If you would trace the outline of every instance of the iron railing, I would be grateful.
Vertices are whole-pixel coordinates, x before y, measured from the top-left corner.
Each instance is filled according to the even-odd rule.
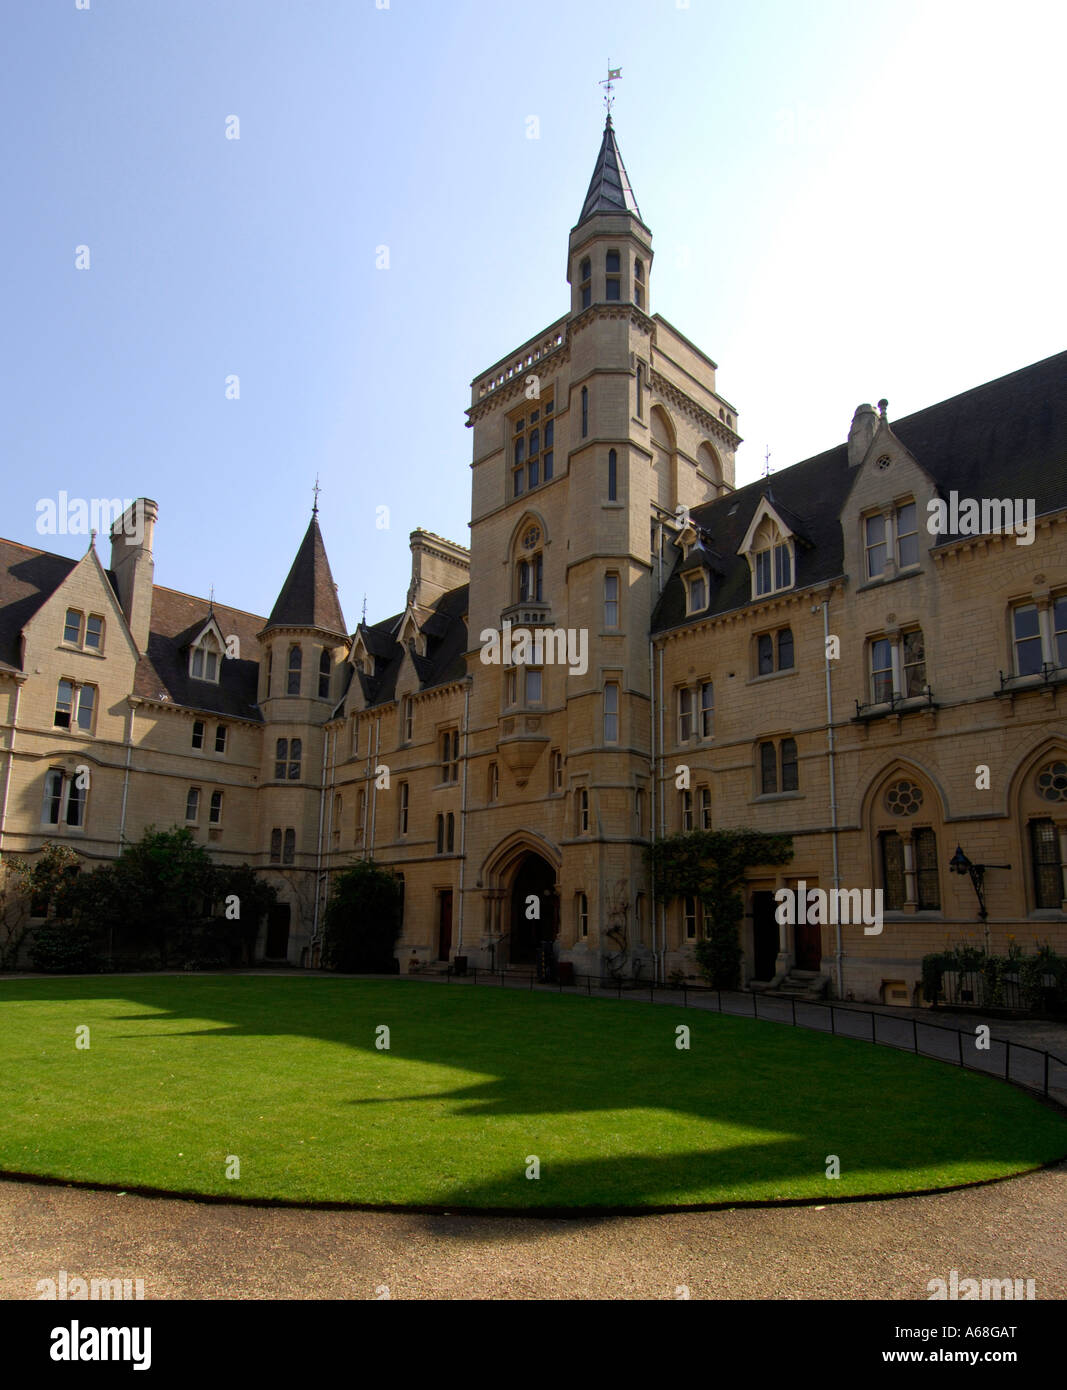
[[[679,987],[656,983],[615,980],[596,976],[575,976],[570,984],[538,982],[534,973],[491,971],[471,967],[457,977],[451,967],[435,976],[420,973],[412,978],[458,980],[464,983],[621,999],[662,1003],[807,1028],[911,1052],[996,1077],[1050,1100],[1057,1091],[1067,1105],[1067,1059],[1010,1039],[986,1037],[981,1027],[963,1029],[827,1000],[819,1001],[745,991],[720,990],[707,986],[684,983]]]

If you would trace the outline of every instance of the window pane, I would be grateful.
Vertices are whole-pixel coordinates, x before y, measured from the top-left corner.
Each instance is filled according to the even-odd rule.
[[[528,669],[525,674],[526,704],[540,704],[542,696],[542,671],[535,669]]]
[[[902,567],[917,563],[919,559],[916,504],[912,501],[897,509],[898,563]]]
[[[77,777],[71,779],[68,785],[67,805],[65,818],[68,825],[73,826],[82,826],[84,822],[84,812],[86,792],[84,788],[79,787]]]
[[[554,441],[554,422],[551,420],[547,420],[544,427],[544,447],[546,450],[552,446]],[[546,413],[551,409],[550,405],[546,407]]]
[[[617,273],[620,269],[620,252],[613,250],[609,250],[606,254],[606,271],[609,273]]]
[[[937,868],[937,852],[936,837],[932,829],[922,828],[913,831],[913,840],[917,871],[918,908],[926,910],[935,910],[940,908],[940,898]]]
[[[581,289],[580,300],[582,309],[588,308],[591,303],[591,288],[589,284],[585,284]]]
[[[1038,611],[1035,605],[1022,605],[1014,609],[1013,615],[1016,657],[1016,672],[1020,675],[1029,675],[1038,674],[1042,667],[1042,655]]]
[[[525,436],[521,436],[514,441],[514,451],[513,464],[517,466],[525,461]]]
[[[540,453],[540,429],[532,429],[529,435],[529,451],[530,457]]]
[[[532,459],[528,466],[528,487],[531,488],[538,486],[540,479],[539,474],[540,472],[539,459]]]
[[[1060,667],[1067,667],[1067,595],[1055,600],[1053,607],[1053,651],[1055,663]]]
[[[216,729],[215,742],[215,751],[221,753],[225,752],[227,736],[227,728],[223,725],[218,725]]]
[[[209,814],[209,819],[211,823],[218,823],[221,821],[222,791],[212,791]]]
[[[282,833],[280,828],[276,828],[271,831],[270,852],[270,862],[275,863],[280,862],[281,855]]]
[[[757,553],[755,557],[756,567],[756,588],[757,594],[764,594],[771,591],[771,558],[769,549]]]
[[[867,576],[873,578],[881,575],[885,568],[886,555],[885,532],[885,518],[880,514],[866,518]]]
[[[909,697],[923,695],[926,682],[924,640],[920,629],[903,634],[903,658],[904,694]]]
[[[521,467],[514,470],[513,477],[514,494],[516,497],[522,495],[524,488],[524,476],[525,470]]]
[[[302,754],[302,740],[293,738],[290,743],[290,756],[288,776],[289,780],[298,780],[300,776],[300,765]]]
[[[761,777],[761,794],[773,793],[777,791],[777,763],[776,750],[773,743],[768,742],[760,744]]]
[[[773,672],[774,667],[773,656],[773,640],[769,634],[760,635],[757,641],[758,661],[758,674],[763,675]]]
[[[899,834],[893,830],[880,835],[882,859],[885,908],[898,911],[903,909],[906,897],[906,887],[903,843]]]
[[[705,589],[705,582],[703,578],[698,578],[690,581],[690,611],[694,613],[703,611],[707,606],[707,601]]]
[[[283,863],[290,864],[294,862],[295,856],[295,830],[291,828],[286,828],[284,838],[284,844]]]
[[[198,818],[199,800],[199,790],[196,788],[190,788],[187,795],[187,802],[185,815],[186,821],[194,821]]]
[[[619,301],[621,297],[620,281],[616,278],[608,278],[606,282],[606,299],[609,301]]]
[[[63,775],[61,771],[53,770],[46,775],[43,818],[48,823],[59,824],[62,799]]]
[[[276,743],[275,780],[283,780],[286,776],[286,766],[288,759],[288,741],[285,739],[279,739]]]
[[[546,482],[551,480],[553,476],[553,462],[554,456],[552,450],[546,450],[542,458],[543,470],[543,480]]]
[[[890,640],[882,638],[872,643],[871,648],[872,698],[874,703],[889,702],[892,698],[893,693],[892,670],[892,650]]]
[[[691,689],[686,688],[680,690],[678,695],[679,701],[679,738],[682,742],[686,741],[691,737],[692,729],[693,703],[693,693]]]
[[[217,679],[218,669],[218,654],[210,651],[205,653],[205,679],[213,681]]]
[[[64,640],[71,643],[79,643],[81,636],[81,622],[82,614],[75,610],[67,610],[64,631]]]
[[[70,728],[74,688],[72,682],[65,680],[60,680],[58,685],[56,707],[54,718],[54,725],[58,727]]]
[[[619,685],[613,682],[605,685],[604,694],[604,736],[605,742],[618,742],[618,734]]]
[[[87,621],[86,636],[86,646],[95,649],[99,649],[102,641],[103,619],[98,616],[90,616]]]
[[[789,547],[783,544],[775,547],[775,588],[790,587],[792,582],[791,573],[791,559]]]
[[[782,774],[781,785],[783,791],[793,791],[798,789],[798,777],[797,748],[794,739],[784,739],[781,745],[781,770]]]
[[[1030,830],[1035,892],[1035,904],[1036,908],[1059,909],[1064,895],[1057,828],[1051,819],[1030,821]]]
[[[781,630],[778,634],[778,670],[792,669],[794,664],[794,646],[792,630],[788,628]]]
[[[703,737],[712,737],[714,732],[714,690],[712,682],[704,682],[701,686],[701,719],[702,725],[701,732]]]
[[[92,719],[95,703],[96,687],[89,685],[80,687],[78,694],[78,702],[77,723],[79,728],[85,731],[91,731],[92,725]]]

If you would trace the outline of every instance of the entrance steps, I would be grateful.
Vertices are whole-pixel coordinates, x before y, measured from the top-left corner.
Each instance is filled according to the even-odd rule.
[[[764,993],[813,1000],[824,998],[828,994],[831,981],[830,977],[817,971],[810,971],[791,968],[786,975],[770,983]]]

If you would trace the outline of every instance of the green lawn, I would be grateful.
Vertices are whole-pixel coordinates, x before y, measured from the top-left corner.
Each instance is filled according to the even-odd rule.
[[[0,981],[0,1170],[231,1197],[464,1207],[630,1206],[852,1196],[965,1183],[1023,1171],[1067,1154],[1067,1120],[1019,1091],[990,1078],[890,1049],[764,1022],[646,1004],[413,981],[196,975]],[[679,1022],[692,1029],[689,1052],[674,1046]],[[390,1051],[374,1048],[377,1026],[390,1028]],[[840,1157],[841,1178],[826,1179],[826,1158]],[[75,1029],[90,1027],[89,1050],[75,1048]],[[240,1179],[225,1177],[230,1154],[240,1159]],[[530,1154],[540,1159],[540,1179],[525,1176]]]

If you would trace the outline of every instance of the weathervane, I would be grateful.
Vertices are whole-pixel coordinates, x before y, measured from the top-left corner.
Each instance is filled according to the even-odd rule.
[[[771,452],[768,445],[766,448],[765,457],[765,462],[764,475],[765,477],[770,475],[770,462]]]
[[[320,490],[319,481],[319,476],[317,473],[313,491],[314,493],[313,516],[317,516],[318,510],[318,498]]]
[[[602,80],[599,85],[605,88],[604,101],[605,107],[610,119],[611,111],[614,99],[613,90],[613,85],[616,81],[621,80],[621,68],[615,69],[611,69],[609,60],[608,76],[606,80]]]

